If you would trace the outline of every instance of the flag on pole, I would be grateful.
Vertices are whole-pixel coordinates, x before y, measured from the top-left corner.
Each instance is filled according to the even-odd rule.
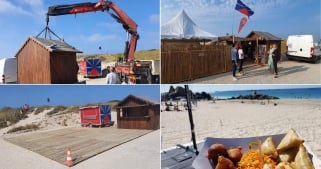
[[[254,11],[252,10],[244,4],[241,0],[237,0],[237,5],[236,3],[235,10],[236,10],[245,15],[249,17],[254,14]]]
[[[243,17],[240,21],[238,32],[239,34],[240,32],[247,22],[247,18],[245,17]]]

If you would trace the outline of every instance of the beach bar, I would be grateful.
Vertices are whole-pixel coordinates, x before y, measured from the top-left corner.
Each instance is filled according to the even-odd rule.
[[[251,49],[247,52],[253,52],[250,54],[248,54],[251,59],[254,59],[254,62],[257,64],[261,63],[260,60],[261,59],[260,56],[261,51],[264,47],[265,52],[268,50],[270,45],[272,44],[276,44],[278,47],[278,49],[281,49],[281,43],[282,39],[272,34],[267,32],[255,31],[251,31],[246,37],[246,43],[248,43]],[[267,60],[267,58],[262,58],[266,60],[264,62],[268,61]],[[252,57],[254,58],[251,58]]]
[[[117,113],[117,126],[118,128],[127,129],[139,129],[156,130],[160,128],[160,104],[154,101],[136,96],[132,95],[129,95],[115,106]]]

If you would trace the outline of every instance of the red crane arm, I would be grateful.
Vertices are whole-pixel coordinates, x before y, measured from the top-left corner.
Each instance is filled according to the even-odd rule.
[[[102,0],[96,3],[82,3],[66,5],[60,5],[50,6],[48,9],[47,17],[47,22],[49,22],[49,16],[54,16],[71,14],[84,13],[89,12],[102,11],[102,12],[106,11],[118,22],[122,24],[124,29],[130,34],[131,34],[131,38],[129,43],[126,43],[124,55],[124,60],[126,61],[130,61],[134,60],[134,53],[136,49],[137,41],[139,37],[137,30],[137,24],[122,10],[115,4],[112,2],[108,0]],[[112,9],[115,13],[110,13],[108,9]]]

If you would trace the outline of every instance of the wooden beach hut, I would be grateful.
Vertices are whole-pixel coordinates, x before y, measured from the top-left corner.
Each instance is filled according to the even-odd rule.
[[[160,104],[150,100],[140,97],[132,95],[129,95],[115,106],[117,113],[117,126],[118,128],[127,129],[141,129],[156,130],[160,128]]]
[[[23,84],[69,84],[78,82],[77,77],[78,69],[78,65],[76,61],[76,53],[82,53],[80,51],[63,41],[54,40],[34,37],[29,37],[19,50],[15,56],[17,59],[17,79],[18,83]]]
[[[281,43],[282,39],[268,32],[255,31],[251,31],[246,37],[246,41],[248,45],[249,49],[248,52],[249,52],[248,56],[252,59],[253,59],[256,64],[260,63],[260,49],[261,51],[264,47],[266,51],[269,48],[270,44],[276,44],[280,50],[281,48]],[[267,60],[266,58],[265,60]]]

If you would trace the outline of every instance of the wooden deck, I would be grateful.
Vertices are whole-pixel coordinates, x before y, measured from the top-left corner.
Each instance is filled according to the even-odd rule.
[[[40,132],[8,138],[6,140],[21,147],[25,148],[55,161],[62,164],[66,161],[67,151],[67,147],[71,147],[71,154],[75,165],[80,162],[108,150],[139,137],[148,133],[152,131],[150,130],[117,129],[113,127],[109,128],[85,128],[77,127],[75,128],[69,128],[52,131],[44,132]]]

